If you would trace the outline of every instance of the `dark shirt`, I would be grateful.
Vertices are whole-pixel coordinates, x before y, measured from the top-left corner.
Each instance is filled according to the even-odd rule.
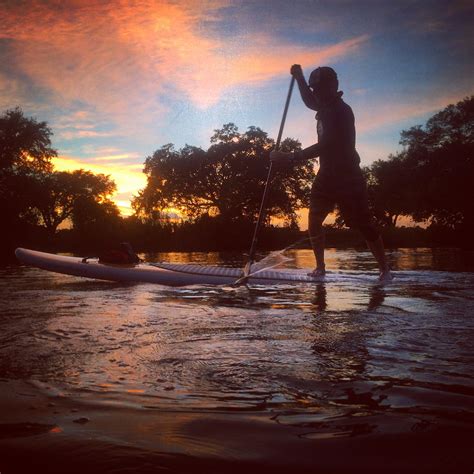
[[[360,158],[355,148],[355,132],[354,115],[350,106],[343,101],[339,96],[329,105],[323,108],[316,113],[317,125],[318,143],[315,144],[303,150],[297,154],[296,158],[304,160],[319,157],[319,162],[320,168],[318,174],[318,179],[342,179],[360,174]]]

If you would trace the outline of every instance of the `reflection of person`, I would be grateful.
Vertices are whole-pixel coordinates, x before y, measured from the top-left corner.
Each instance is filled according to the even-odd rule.
[[[316,307],[319,312],[325,312],[327,308],[327,292],[324,283],[318,283],[316,286],[315,293],[313,301],[313,305]]]
[[[309,234],[316,260],[316,268],[310,275],[317,279],[323,279],[325,274],[323,221],[337,204],[347,225],[360,231],[364,237],[379,266],[381,282],[392,280],[381,237],[373,223],[369,211],[366,184],[359,165],[360,158],[355,148],[355,135],[354,116],[351,108],[341,98],[342,92],[338,91],[338,79],[335,71],[329,67],[319,67],[312,72],[307,84],[300,65],[292,65],[291,72],[298,84],[302,99],[307,107],[316,111],[318,142],[302,151],[290,153],[274,151],[269,156],[274,163],[303,160],[319,157],[320,168],[312,187],[309,214]]]
[[[373,314],[384,304],[386,294],[383,285],[377,284],[372,285],[368,289],[363,289],[363,295],[369,297],[366,309],[360,299],[361,294],[357,290],[346,295],[346,301],[342,301],[343,306],[356,300],[354,309],[347,308],[342,310],[337,288],[328,299],[328,294],[331,290],[325,282],[317,282],[314,286],[314,294],[312,301],[314,306],[309,333],[312,338],[311,347],[315,357],[314,362],[318,376],[323,380],[355,380],[366,377],[368,361],[370,362],[371,354],[368,348],[368,341],[371,337],[369,328],[373,330],[382,319],[378,318]],[[347,394],[348,402],[376,407],[378,403],[372,392],[357,394],[348,387],[344,390]],[[334,318],[336,312],[338,317]]]
[[[384,290],[380,285],[377,285],[372,288],[370,292],[370,298],[367,309],[370,311],[374,311],[383,305],[386,295],[385,291]]]
[[[384,303],[386,295],[382,285],[377,284],[373,286],[369,289],[369,301],[367,305],[367,311],[374,311],[378,309]],[[312,303],[315,307],[318,313],[324,313],[327,309],[328,305],[327,296],[327,291],[324,282],[318,282],[315,287],[314,298],[312,299]]]

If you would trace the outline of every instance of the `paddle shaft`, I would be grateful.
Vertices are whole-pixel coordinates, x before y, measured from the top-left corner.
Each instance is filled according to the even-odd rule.
[[[249,275],[251,264],[253,263],[257,247],[258,233],[265,216],[265,208],[271,179],[273,163],[274,162],[270,161],[266,182],[257,220],[247,263],[244,270],[244,275]],[[290,101],[295,81],[295,77],[292,77],[289,88],[285,104],[284,110],[276,143],[275,150],[279,150],[282,136]]]

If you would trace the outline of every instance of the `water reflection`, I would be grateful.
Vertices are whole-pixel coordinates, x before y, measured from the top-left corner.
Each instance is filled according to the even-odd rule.
[[[383,305],[386,295],[386,291],[384,287],[377,284],[373,284],[368,287],[367,291],[369,298],[367,306],[367,310],[374,311]],[[311,303],[314,305],[316,312],[325,312],[328,308],[328,291],[325,283],[320,283],[315,286],[314,292],[314,296]],[[357,292],[353,293],[354,300],[357,300]],[[340,309],[340,306],[332,308],[332,310]],[[346,296],[346,299],[350,299],[350,296]]]
[[[85,280],[23,267],[4,271],[0,283],[0,377],[33,379],[47,382],[47,386],[69,396],[104,403],[143,406],[162,409],[231,410],[284,410],[343,414],[348,406],[358,405],[368,409],[398,409],[401,405],[412,407],[449,404],[472,384],[473,349],[465,342],[474,332],[469,314],[474,311],[474,274],[399,270],[394,285],[380,287],[364,274],[373,270],[370,255],[346,250],[329,251],[328,263],[335,268],[345,267],[348,272],[320,284],[240,287],[208,287],[169,288],[144,284],[123,284]],[[392,257],[400,268],[419,267],[431,262],[433,253],[422,251],[415,254],[403,251]],[[225,254],[177,254],[172,258],[222,264]],[[309,250],[293,251],[293,266],[312,266],[312,256]],[[469,411],[470,400],[456,399],[457,406]],[[430,395],[419,399],[419,390],[429,391]],[[236,260],[229,259],[225,264],[234,265]]]
[[[384,287],[379,285],[374,285],[371,289],[370,294],[370,298],[367,309],[370,311],[374,311],[383,305],[386,295],[386,291]]]
[[[326,311],[327,307],[327,291],[324,283],[320,283],[316,285],[315,291],[315,295],[313,301],[313,303],[317,312],[322,312]]]
[[[474,251],[454,249],[415,248],[417,249],[392,249],[387,251],[389,261],[393,269],[401,271],[410,270],[466,271],[470,272],[474,271]],[[330,270],[376,270],[376,265],[370,252],[364,249],[355,250],[330,248],[326,250],[326,267]],[[286,253],[293,259],[294,268],[314,268],[314,257],[311,250],[291,250]]]

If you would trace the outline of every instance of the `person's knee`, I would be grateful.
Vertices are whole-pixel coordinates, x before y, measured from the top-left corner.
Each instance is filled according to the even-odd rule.
[[[368,223],[363,225],[357,226],[358,229],[361,233],[366,241],[370,242],[374,242],[379,238],[380,234],[375,226],[376,225],[370,224],[372,223]]]
[[[380,234],[372,218],[366,213],[355,213],[344,215],[345,224],[350,228],[356,230],[361,233],[366,241],[370,242],[374,242],[379,238]]]
[[[312,219],[311,216],[308,223],[308,230],[311,237],[314,238],[320,236],[322,236],[324,232],[323,227],[323,223],[324,219],[319,218],[321,217],[316,218],[314,215]]]
[[[321,209],[310,209],[308,217],[309,222],[309,226],[316,227],[322,227],[322,224],[325,219],[328,213]]]

